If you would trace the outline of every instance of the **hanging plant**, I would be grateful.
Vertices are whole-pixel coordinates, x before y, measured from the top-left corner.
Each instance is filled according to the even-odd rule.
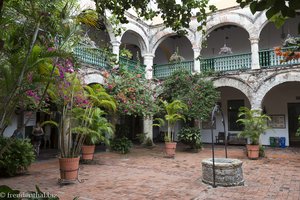
[[[171,56],[169,60],[170,63],[176,63],[181,62],[185,60],[182,56],[179,55],[179,49],[177,46],[176,50]]]

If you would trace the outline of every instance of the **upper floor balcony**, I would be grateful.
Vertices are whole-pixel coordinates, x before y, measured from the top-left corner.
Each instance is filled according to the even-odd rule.
[[[86,64],[97,69],[107,69],[112,68],[111,63],[109,63],[109,60],[107,56],[107,52],[100,48],[92,48],[88,46],[81,45],[74,48],[74,53],[75,55],[81,62]],[[125,66],[130,70],[135,71],[139,73],[144,73],[145,69],[146,66],[137,61],[128,59],[128,58],[120,56],[119,59],[119,64]]]
[[[81,46],[75,49],[75,54],[81,61],[86,63],[90,66],[109,69],[114,63],[110,63],[105,54],[100,48],[111,46],[112,53],[118,55],[123,55],[122,50],[130,51],[135,60],[127,59],[123,57],[119,58],[119,64],[125,64],[130,70],[138,70],[145,73],[147,78],[155,78],[162,79],[172,74],[172,72],[178,69],[185,69],[191,72],[217,72],[240,71],[296,65],[300,64],[298,59],[284,63],[279,62],[284,58],[275,55],[273,48],[278,46],[282,46],[283,42],[291,36],[298,37],[297,26],[300,20],[300,16],[287,20],[283,27],[278,29],[261,16],[250,21],[249,17],[230,11],[217,13],[207,22],[207,34],[204,41],[198,32],[194,32],[193,29],[189,30],[187,35],[178,35],[169,29],[161,27],[160,29],[153,27],[150,31],[142,26],[124,25],[127,30],[118,37],[114,37],[112,33],[107,29],[101,30],[90,28],[87,32],[88,38],[93,41],[90,46],[91,49]],[[176,52],[185,61],[169,64]],[[229,53],[222,50],[227,49],[231,49]],[[197,60],[194,59],[201,55],[201,59]],[[97,46],[97,48],[91,48],[91,46]],[[206,44],[202,46],[199,44]]]
[[[167,77],[171,75],[174,71],[181,69],[187,70],[191,73],[194,72],[194,68],[198,66],[195,65],[200,65],[200,72],[215,72],[240,71],[247,70],[251,69],[251,53],[243,53],[245,54],[226,55],[209,58],[201,58],[200,62],[188,61],[184,61],[175,63],[163,64],[157,64],[153,66],[153,77],[158,79],[162,79]],[[109,69],[110,67],[105,51],[99,48],[92,48],[83,46],[79,46],[74,49],[75,56],[82,62],[99,69]],[[292,60],[287,62],[281,62],[284,57],[275,55],[273,48],[268,50],[263,50],[259,51],[259,62],[260,68],[270,68],[287,66],[300,65],[300,59],[296,60]],[[119,61],[120,64],[126,66],[130,70],[134,70],[140,73],[145,73],[145,65],[139,63],[139,62],[120,56]]]
[[[170,64],[154,65],[154,77],[160,79],[164,78],[172,74],[173,71],[180,69],[184,69],[192,73],[194,68],[198,64],[200,64],[200,72],[213,72],[240,71],[247,70],[251,69],[251,53],[243,53],[245,54],[226,55],[209,58],[201,58],[199,62],[194,64],[194,61],[186,61],[174,64]],[[300,59],[296,60],[292,60],[287,62],[281,62],[284,57],[275,55],[274,50],[270,49],[271,50],[263,50],[259,51],[259,62],[260,68],[270,68],[287,66],[300,65]]]

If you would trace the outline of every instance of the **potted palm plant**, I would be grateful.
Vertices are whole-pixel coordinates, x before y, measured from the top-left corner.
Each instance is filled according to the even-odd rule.
[[[169,103],[165,101],[163,101],[164,108],[167,114],[165,116],[165,120],[167,121],[168,125],[168,129],[167,134],[166,134],[164,139],[165,141],[165,149],[167,156],[173,158],[175,155],[177,142],[174,142],[174,134],[175,130],[174,129],[176,122],[180,120],[184,120],[185,122],[185,118],[183,114],[182,115],[183,112],[188,110],[188,108],[186,104],[179,100],[174,100],[173,102]]]
[[[104,116],[107,113],[103,109],[116,111],[116,104],[113,98],[105,92],[105,91],[101,86],[95,87],[84,86],[77,74],[77,72],[70,71],[66,71],[63,65],[59,76],[55,77],[55,81],[49,85],[48,94],[52,101],[57,105],[60,115],[60,121],[58,126],[60,137],[60,156],[59,161],[62,181],[67,180],[78,180],[78,174],[80,154],[84,143],[95,144],[101,141],[106,141],[105,134],[112,134],[112,127],[111,125]],[[91,153],[83,153],[88,154],[93,157],[93,152]],[[95,149],[92,146],[92,151]]]
[[[270,120],[270,117],[264,114],[262,114],[260,110],[252,110],[246,107],[242,107],[238,110],[240,111],[238,115],[239,119],[236,121],[244,126],[244,131],[240,132],[239,136],[247,138],[250,140],[250,144],[247,145],[248,158],[252,159],[257,159],[259,156],[259,145],[260,135],[264,133],[268,128],[267,123],[268,120]]]
[[[76,141],[72,141],[72,130],[75,125],[73,118],[74,113],[74,109],[84,108],[89,105],[88,100],[84,93],[84,88],[82,83],[78,77],[77,72],[67,71],[63,62],[59,66],[58,74],[54,78],[53,82],[51,82],[47,91],[50,98],[52,102],[56,104],[58,111],[60,115],[60,120],[57,125],[59,132],[59,143],[60,155],[59,159],[60,173],[60,181],[78,180],[79,158],[82,142],[84,135],[78,134],[76,138]]]
[[[108,121],[104,116],[109,112],[116,112],[116,103],[113,97],[108,94],[102,86],[98,85],[93,85],[91,86],[85,86],[86,91],[86,95],[88,98],[90,107],[86,107],[86,109],[80,109],[82,108],[77,109],[77,114],[75,114],[76,118],[79,122],[79,126],[75,127],[73,130],[74,132],[84,134],[84,138],[82,148],[81,146],[82,152],[82,160],[93,160],[95,148],[95,145],[101,142],[105,142],[105,144],[109,145],[109,141],[107,137],[112,135],[113,131],[112,124],[108,122]],[[107,112],[103,111],[106,110]]]
[[[112,125],[108,121],[104,116],[106,113],[102,110],[100,108],[90,107],[89,108],[83,109],[81,108],[74,110],[76,114],[75,115],[77,120],[80,121],[79,125],[74,128],[73,127],[73,132],[75,132],[77,137],[78,137],[82,136],[81,140],[82,138],[83,143],[81,147],[82,153],[82,159],[85,160],[93,160],[94,157],[95,145],[99,143],[100,142],[104,142],[109,145],[109,141],[107,137],[108,135],[112,135],[113,133]],[[77,138],[76,141],[78,140]]]

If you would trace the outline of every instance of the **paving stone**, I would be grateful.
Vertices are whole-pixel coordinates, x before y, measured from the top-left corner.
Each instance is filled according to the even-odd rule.
[[[58,185],[57,181],[59,177],[58,161],[54,159],[35,163],[30,167],[28,175],[21,176],[10,178],[0,179],[0,185],[5,184],[16,189],[23,191],[35,190],[35,185],[38,185],[42,191],[53,193],[58,196],[63,200],[70,200],[77,196],[84,200],[111,200],[128,199],[132,200],[153,199],[162,199],[183,200],[187,199],[202,200],[249,199],[253,200],[270,199],[283,199],[300,200],[300,149],[291,148],[281,149],[266,148],[266,157],[258,160],[248,160],[245,154],[244,147],[228,147],[228,157],[243,160],[243,166],[245,186],[231,187],[220,187],[214,188],[201,182],[201,177],[202,173],[201,164],[202,159],[211,158],[211,151],[208,145],[198,153],[188,153],[179,144],[175,159],[170,159],[164,158],[163,145],[158,145],[150,150],[137,147],[132,150],[132,152],[125,156],[110,152],[104,152],[96,154],[95,158],[96,162],[92,165],[81,165],[79,174],[81,179],[85,179],[84,183],[78,183],[62,186]],[[224,151],[222,146],[216,146],[216,157],[220,157],[224,156]]]

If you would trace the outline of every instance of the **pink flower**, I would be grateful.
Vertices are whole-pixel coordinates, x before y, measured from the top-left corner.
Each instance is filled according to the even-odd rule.
[[[54,47],[50,47],[46,50],[49,52],[55,51],[55,48]]]
[[[65,69],[65,72],[72,73],[74,73],[74,71],[73,67],[69,67]]]
[[[70,59],[66,59],[66,61],[65,65],[68,67],[73,67],[73,64],[71,60]]]
[[[30,90],[26,91],[26,94],[31,97],[33,97],[35,95],[33,91],[34,90]]]

